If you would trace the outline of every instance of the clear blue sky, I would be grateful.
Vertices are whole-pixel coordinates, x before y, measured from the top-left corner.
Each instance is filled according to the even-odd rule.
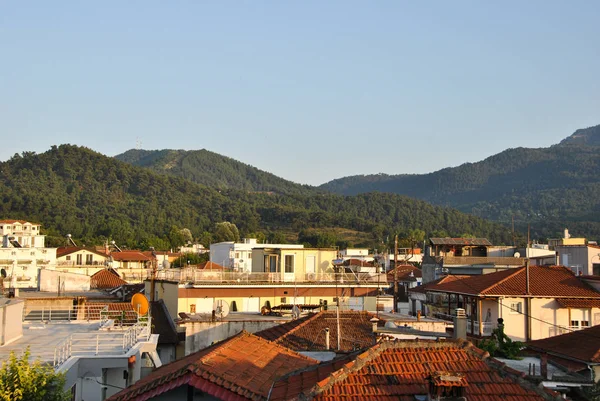
[[[23,151],[45,152],[53,144],[69,143],[86,146],[110,156],[135,148],[138,137],[144,149],[209,149],[297,182],[319,184],[343,176],[367,173],[420,173],[479,160],[510,147],[544,147],[558,142],[578,128],[600,124],[600,1],[392,1],[95,1],[54,1],[0,2],[0,161]]]

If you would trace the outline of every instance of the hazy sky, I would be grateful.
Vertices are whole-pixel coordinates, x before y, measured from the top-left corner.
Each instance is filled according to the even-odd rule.
[[[390,174],[426,172],[479,160],[510,147],[544,147],[558,142],[578,128],[600,124],[600,1],[399,1],[145,1],[46,1],[0,1],[0,161],[23,151],[45,152],[53,144],[69,143],[86,146],[112,157],[134,147],[139,139],[142,149],[208,149],[297,182],[315,184],[348,175],[385,172]]]

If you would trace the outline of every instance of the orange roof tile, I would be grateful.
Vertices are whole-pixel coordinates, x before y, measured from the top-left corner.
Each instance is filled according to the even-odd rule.
[[[111,257],[116,261],[150,261],[151,257],[145,255],[140,251],[123,251],[119,252],[112,252]]]
[[[520,267],[493,273],[464,277],[458,279],[429,283],[420,291],[444,292],[483,296],[497,295],[502,296],[521,296],[526,295],[526,267]],[[562,266],[529,266],[529,290],[531,296],[546,297],[591,298],[600,299],[600,294],[574,274],[570,269]]]
[[[120,277],[120,275],[113,269],[103,269],[92,275],[90,279],[90,287],[98,289],[109,289],[117,287],[128,283]]]
[[[114,401],[146,400],[185,384],[189,384],[215,397],[225,400],[240,400],[244,399],[263,400],[267,398],[272,385],[277,378],[296,370],[318,365],[318,361],[304,356],[272,342],[263,339],[247,332],[243,332],[229,339],[160,368],[107,400]]]
[[[332,401],[350,401],[366,399],[414,401],[414,395],[427,395],[432,373],[437,372],[450,372],[457,376],[462,376],[461,386],[464,385],[466,399],[476,401],[539,401],[553,399],[558,395],[538,388],[533,384],[517,381],[517,376],[504,369],[502,364],[489,359],[487,354],[473,347],[470,343],[449,341],[439,342],[431,341],[391,341],[387,340],[373,347],[339,370],[317,384],[304,395],[309,399]]]
[[[25,224],[40,225],[39,223],[35,223],[23,220],[16,220],[10,219],[6,219],[4,220],[0,220],[0,224],[15,224],[13,223]]]
[[[207,261],[202,263],[197,266],[198,269],[211,270],[222,270],[226,268],[216,263],[209,261]]]
[[[532,341],[527,344],[528,348],[547,352],[556,355],[574,359],[588,363],[600,363],[600,324],[586,329],[573,331],[568,333],[551,337],[544,339]]]
[[[397,267],[387,272],[387,278],[388,282],[393,282],[395,279],[395,271],[398,270],[398,281],[402,281],[410,277],[412,272],[412,277],[416,278],[418,277],[422,277],[422,273],[420,269],[412,265],[400,265]]]
[[[326,350],[325,337],[325,329],[329,328],[330,338],[330,351],[335,351],[337,347],[337,328],[336,311],[323,311],[315,314],[258,332],[256,335],[276,342],[296,351],[321,351]],[[376,343],[376,337],[373,332],[370,320],[374,315],[367,312],[349,311],[340,311],[340,328],[341,336],[340,347],[342,352],[349,352],[365,348]],[[380,324],[386,324],[382,319]]]
[[[105,257],[109,256],[107,254],[99,251],[95,248],[85,247],[76,247],[73,246],[69,247],[61,247],[57,248],[57,257],[60,257],[68,255],[83,250],[94,253],[101,256]]]

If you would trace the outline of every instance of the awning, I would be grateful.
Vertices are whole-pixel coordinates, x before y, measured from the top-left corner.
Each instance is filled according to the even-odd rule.
[[[600,308],[600,298],[596,299],[591,299],[569,298],[557,298],[558,305],[563,308]]]

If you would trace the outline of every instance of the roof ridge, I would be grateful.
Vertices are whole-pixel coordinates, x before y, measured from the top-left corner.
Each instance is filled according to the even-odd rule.
[[[281,336],[274,340],[276,342],[280,341],[282,339],[287,338],[288,335],[295,332],[306,325],[314,320],[316,320],[317,316],[319,316],[324,313],[324,311],[320,311],[307,318],[302,322],[296,326],[289,330]],[[292,320],[290,323],[293,322]]]
[[[515,272],[512,272],[502,279],[482,290],[480,292],[478,295],[481,295],[495,287],[499,286],[500,285],[509,279],[514,277],[522,272],[526,267],[527,266],[523,266],[521,267],[512,269]],[[509,272],[511,269],[508,270]]]

